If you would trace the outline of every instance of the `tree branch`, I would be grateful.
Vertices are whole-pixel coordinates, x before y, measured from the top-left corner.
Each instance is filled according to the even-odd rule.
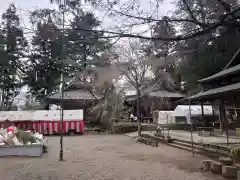
[[[121,15],[124,16],[135,19],[142,20],[148,23],[154,22],[158,22],[162,20],[152,18],[151,16],[149,17],[144,17],[132,15],[128,14],[115,10],[112,9],[112,11]],[[172,22],[187,22],[195,24],[201,26],[208,26],[211,24],[207,24],[199,21],[195,18],[189,19],[179,19],[171,18],[167,18],[167,21]]]
[[[187,10],[189,15],[192,19],[192,20],[197,21],[197,20],[192,11],[187,1],[186,0],[182,0],[183,3]]]
[[[117,35],[122,38],[122,37],[137,38],[148,40],[152,40],[171,41],[178,41],[191,39],[195,37],[201,36],[205,34],[209,33],[213,30],[217,29],[220,26],[224,26],[224,25],[226,18],[232,15],[236,12],[240,10],[240,7],[239,7],[230,12],[225,14],[220,17],[219,21],[203,29],[191,34],[185,35],[180,35],[172,37],[149,37],[136,34],[132,34],[126,33],[118,32],[103,30],[96,30],[80,28],[75,29],[75,30],[84,31],[88,31],[99,32],[108,34]],[[115,37],[117,36],[112,36]]]
[[[221,4],[223,8],[224,8],[226,12],[230,12],[231,10],[231,5],[226,2],[223,0],[215,0],[220,4]]]

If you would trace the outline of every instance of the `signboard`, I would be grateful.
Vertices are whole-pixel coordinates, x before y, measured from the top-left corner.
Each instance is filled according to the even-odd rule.
[[[83,120],[83,110],[67,110],[65,111],[64,112],[64,120]]]

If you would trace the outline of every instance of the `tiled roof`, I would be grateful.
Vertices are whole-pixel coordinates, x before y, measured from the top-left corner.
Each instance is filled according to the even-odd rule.
[[[236,73],[240,71],[240,64],[238,65],[237,65],[233,67],[226,69],[215,74],[206,78],[199,80],[199,82],[204,82],[219,78],[224,76],[229,75]]]
[[[219,72],[213,75],[203,79],[197,81],[200,82],[205,82],[219,78],[224,76],[229,75],[236,73],[240,71],[240,63],[239,65],[240,57],[240,47],[237,52],[236,52],[232,58],[222,71]],[[230,66],[232,65],[235,64],[235,66],[231,67]]]
[[[183,98],[184,96],[185,95],[176,92],[162,91],[158,91],[154,92],[151,92],[147,94],[152,97],[156,97],[171,98]]]
[[[184,95],[176,92],[172,92],[161,90],[159,91],[158,91],[146,93],[144,95],[151,97],[162,98],[181,98],[185,97]],[[129,101],[135,100],[136,99],[136,95],[130,95],[132,96],[128,96],[127,99]]]
[[[233,84],[217,88],[213,89],[203,92],[201,92],[192,96],[191,96],[186,99],[192,99],[192,100],[196,99],[200,99],[202,98],[211,96],[216,95],[222,93],[232,92],[235,91],[240,90],[240,83],[236,83],[234,84]]]
[[[98,99],[100,99],[100,97],[94,94],[94,95],[88,91],[84,90],[68,90],[70,91],[65,91],[64,94],[64,99],[67,100],[93,100],[97,98]],[[61,95],[58,91],[58,93],[53,94],[47,97],[47,99],[61,99]]]

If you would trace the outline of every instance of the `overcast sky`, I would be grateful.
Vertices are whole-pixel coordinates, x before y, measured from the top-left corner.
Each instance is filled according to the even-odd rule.
[[[15,5],[18,9],[18,14],[19,14],[22,21],[27,27],[28,25],[28,21],[29,11],[34,10],[38,8],[56,8],[56,5],[54,5],[49,2],[51,0],[1,0],[0,13],[1,14],[8,8],[9,4],[14,3]],[[121,20],[122,19],[110,18],[108,17],[105,12],[97,11],[95,11],[96,17],[102,21],[102,27],[105,29],[113,29],[115,26],[120,24]],[[160,4],[158,12],[159,16],[159,17],[163,15],[170,14],[174,7],[174,6],[171,2],[173,1],[171,0],[165,0],[165,2],[161,4]],[[156,5],[152,4],[150,7],[150,4],[155,0],[138,0],[142,9],[146,12],[152,13],[155,9]],[[128,0],[120,0],[120,3],[123,3]],[[147,27],[142,27],[142,32]],[[136,26],[137,31],[140,31],[138,26],[137,28]]]
[[[35,9],[37,7],[42,7],[40,8],[49,7],[54,7],[54,5],[51,5],[49,2],[49,0],[2,0],[0,8],[0,11],[1,13],[5,11],[9,5],[9,4],[13,3],[17,6],[16,7],[21,9],[28,10]]]

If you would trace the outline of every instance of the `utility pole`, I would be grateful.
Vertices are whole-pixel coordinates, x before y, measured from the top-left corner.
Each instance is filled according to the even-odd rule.
[[[59,160],[62,161],[63,161],[63,118],[64,114],[63,108],[64,90],[64,76],[63,72],[64,72],[63,68],[64,60],[64,40],[65,18],[65,0],[63,0],[63,2],[61,6],[62,8],[62,31],[61,42],[62,46],[61,51],[61,72],[61,79],[60,92],[61,96],[60,103],[60,145]]]

